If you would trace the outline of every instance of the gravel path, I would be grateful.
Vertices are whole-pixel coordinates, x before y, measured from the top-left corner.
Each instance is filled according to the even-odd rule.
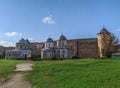
[[[27,71],[28,71],[32,70],[31,66],[34,64],[31,63],[21,63],[16,65],[16,69],[13,71],[21,71],[19,72],[24,71],[22,72]]]
[[[2,85],[0,85],[0,88],[31,88],[31,85],[29,84],[25,81],[24,81],[23,77],[25,73],[23,72],[32,70],[31,66],[33,66],[33,64],[31,63],[21,63],[16,65],[16,69],[15,70],[14,69],[15,73],[8,82],[7,82]]]

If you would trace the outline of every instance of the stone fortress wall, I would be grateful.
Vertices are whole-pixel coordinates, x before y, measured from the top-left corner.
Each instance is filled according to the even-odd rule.
[[[85,39],[75,39],[67,40],[68,42],[68,47],[71,51],[73,59],[74,57],[81,58],[95,58],[99,57],[98,43],[97,38],[89,38]],[[30,43],[29,48],[32,52],[31,53],[32,56],[35,57],[40,57],[41,55],[41,51],[44,47],[45,46],[43,41],[43,43],[37,43],[39,42],[35,43]],[[55,47],[57,45],[56,41],[54,41]],[[16,44],[17,46],[20,44]]]
[[[109,32],[104,28],[98,33],[98,38],[93,38],[77,39],[71,39],[67,40],[67,46],[69,50],[70,50],[72,55],[70,55],[74,58],[96,58],[104,56],[102,54],[101,48],[102,50],[102,45],[103,43],[101,42],[103,39],[102,35],[107,35],[111,33]],[[36,42],[32,42],[34,43],[28,43],[27,47],[28,47],[29,50],[31,50],[31,56],[34,57],[41,57],[41,51],[45,46],[45,42],[40,42],[42,43]],[[6,54],[5,53],[6,50],[11,50],[15,49],[20,46],[21,46],[21,43],[16,43],[16,47],[11,47],[13,48],[9,47],[2,47],[1,45],[0,50],[0,55]],[[57,41],[58,40],[54,41],[55,48],[57,45]]]
[[[6,47],[0,46],[0,56],[1,58],[5,56],[5,51],[8,50],[12,50],[16,48],[14,47]]]
[[[85,58],[91,58],[89,57],[93,58],[97,58],[99,56],[98,43],[97,38],[89,38],[85,39],[75,39],[67,40],[68,42],[68,47],[71,51],[72,55],[72,57]],[[40,57],[41,55],[41,51],[44,47],[44,42],[40,43],[36,42],[32,43],[29,44],[29,48],[32,52],[31,53],[32,57]],[[16,48],[14,47],[2,47],[1,45],[0,50],[0,55],[2,56],[4,54],[5,50],[11,50]],[[16,47],[17,47],[21,44],[18,43],[16,43]],[[57,41],[54,41],[55,47],[57,43],[55,42]]]
[[[97,38],[88,38],[86,39],[78,39],[68,40],[68,48],[71,49],[72,53],[73,58],[74,57],[85,58],[95,58],[99,57],[98,43]]]

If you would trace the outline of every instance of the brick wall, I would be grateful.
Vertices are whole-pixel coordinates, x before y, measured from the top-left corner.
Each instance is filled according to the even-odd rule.
[[[29,47],[30,50],[32,51],[31,54],[33,57],[41,57],[41,49],[45,48],[44,47],[44,43],[31,43]]]
[[[78,39],[68,40],[68,48],[71,49],[72,53],[73,58],[74,57],[85,58],[97,58],[99,55],[98,49],[98,45],[97,38],[91,38],[87,39]]]
[[[99,56],[98,47],[98,42],[97,38],[89,38],[87,39],[74,39],[68,40],[68,48],[71,50],[72,54],[71,56],[73,57],[86,58],[91,58],[89,57],[93,58],[97,58]],[[33,42],[35,43],[30,43],[29,48],[32,52],[32,56],[35,57],[40,57],[41,55],[41,49],[45,48],[44,47],[44,43],[45,42],[41,43]],[[55,47],[57,45],[56,41],[54,41]]]

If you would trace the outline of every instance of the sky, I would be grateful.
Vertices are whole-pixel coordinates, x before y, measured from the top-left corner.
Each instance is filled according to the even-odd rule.
[[[0,46],[15,46],[15,43],[19,41],[22,38],[28,39],[32,42],[43,42],[49,37],[53,38],[53,40],[57,40],[58,38],[61,34],[65,35],[67,39],[86,38],[97,38],[97,33],[104,27],[110,32],[112,32],[116,37],[120,38],[120,0],[0,0]]]

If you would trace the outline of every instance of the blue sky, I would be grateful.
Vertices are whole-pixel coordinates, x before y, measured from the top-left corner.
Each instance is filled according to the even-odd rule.
[[[43,42],[46,38],[50,36],[51,37],[55,40],[59,37],[62,32],[67,38],[67,39],[84,38],[96,38],[97,36],[96,34],[104,27],[109,31],[113,33],[119,38],[120,38],[120,9],[119,11],[120,5],[120,0],[0,0],[0,45],[9,46],[14,46],[17,41],[23,37],[31,40],[31,42]]]

